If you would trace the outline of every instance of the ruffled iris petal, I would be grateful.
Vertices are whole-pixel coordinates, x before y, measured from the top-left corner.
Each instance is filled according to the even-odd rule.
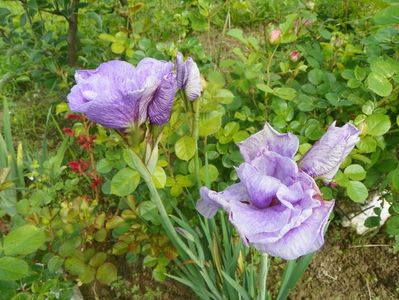
[[[230,202],[245,201],[249,201],[249,196],[246,189],[244,185],[240,183],[229,186],[224,192],[216,192],[209,189],[203,186],[200,190],[201,199],[196,203],[196,209],[204,216],[208,218],[212,218],[215,214],[218,209],[222,208],[228,211],[230,206]]]
[[[202,85],[200,76],[200,72],[196,63],[190,58],[188,58],[186,62],[186,73],[185,92],[189,100],[192,101],[196,99],[201,95],[202,89]]]
[[[177,83],[177,87],[180,89],[184,89],[186,72],[186,66],[183,60],[183,57],[181,53],[179,51],[176,56],[176,69]]]
[[[335,175],[338,170],[340,165],[349,153],[351,152],[355,145],[359,140],[360,131],[354,126],[350,124],[347,124],[342,127],[336,127],[334,122],[328,129],[326,133],[322,136],[320,140],[314,144],[312,148],[306,153],[299,163],[299,167],[308,174],[313,177],[321,177],[328,181],[330,181]]]
[[[292,260],[304,255],[317,251],[324,243],[324,233],[327,222],[334,205],[334,202],[330,201],[330,202],[323,201],[321,206],[313,209],[309,217],[300,224],[301,225],[293,228],[275,242],[267,242],[257,241],[252,245],[260,251],[268,253],[274,256],[278,256],[288,260]]]
[[[250,197],[250,202],[258,208],[265,208],[269,206],[276,194],[281,184],[279,180],[275,178],[259,172],[254,167],[247,163],[243,163],[237,170],[238,176],[247,189],[248,193]]]
[[[161,125],[165,123],[169,120],[175,96],[177,89],[176,74],[171,73],[164,77],[162,81],[154,95],[154,97],[148,108],[148,113],[150,121],[153,124]]]
[[[283,156],[287,157],[292,158],[298,150],[299,144],[298,138],[294,135],[290,133],[281,134],[274,129],[266,122],[264,129],[246,139],[238,144],[241,154],[245,161],[249,162],[259,155],[262,151],[266,150],[275,152]]]
[[[176,56],[176,62],[177,84],[178,88],[184,90],[187,97],[190,101],[194,101],[196,99],[201,95],[202,91],[202,86],[200,72],[197,65],[190,56],[185,63],[182,54],[179,52]]]

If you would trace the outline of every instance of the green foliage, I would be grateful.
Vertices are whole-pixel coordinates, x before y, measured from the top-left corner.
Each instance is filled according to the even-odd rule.
[[[360,140],[333,180],[334,184],[320,187],[325,199],[364,204],[371,192],[378,191],[392,205],[386,231],[390,236],[399,237],[399,166],[398,157],[399,125],[398,109],[399,79],[397,15],[399,5],[393,1],[319,1],[315,4],[310,1],[188,1],[113,1],[81,2],[79,6],[78,53],[76,64],[81,68],[91,68],[106,60],[123,59],[136,63],[145,56],[171,60],[178,50],[193,57],[200,67],[205,86],[199,105],[198,142],[194,136],[194,107],[182,94],[176,98],[170,121],[164,128],[159,144],[159,153],[152,154],[141,144],[139,151],[143,153],[156,188],[160,190],[168,214],[182,213],[175,220],[196,258],[202,259],[202,274],[191,265],[190,257],[179,257],[165,234],[155,205],[134,165],[121,150],[125,136],[89,123],[86,119],[68,120],[68,107],[63,101],[49,111],[31,103],[54,102],[65,98],[72,83],[74,67],[68,66],[68,19],[73,14],[72,1],[7,1],[0,5],[0,85],[3,103],[0,143],[0,220],[5,226],[0,257],[0,299],[24,298],[52,299],[53,291],[58,291],[61,299],[71,299],[72,285],[97,283],[114,287],[118,285],[118,259],[131,263],[143,262],[156,280],[164,280],[167,274],[192,288],[200,297],[255,298],[257,292],[253,288],[259,257],[243,246],[224,217],[218,216],[217,222],[206,222],[195,213],[194,204],[198,196],[198,183],[219,190],[238,180],[234,169],[242,160],[236,144],[260,129],[266,120],[279,130],[293,132],[300,138],[299,160],[335,119],[339,126],[350,121],[362,131]],[[286,297],[309,262],[304,258],[296,264],[288,264],[279,299]],[[90,149],[81,148],[77,141],[80,136],[96,136]],[[278,42],[271,44],[267,36],[277,26],[283,32]],[[82,160],[88,164],[86,171],[80,173],[72,170],[70,163]],[[368,227],[380,226],[380,216],[365,221]],[[73,138],[62,134],[62,126],[72,129]],[[292,51],[298,51],[301,57],[295,61],[289,57]]]
[[[26,255],[34,252],[44,245],[45,241],[45,235],[43,231],[32,225],[24,225],[15,229],[5,236],[3,240],[3,250],[5,255]]]

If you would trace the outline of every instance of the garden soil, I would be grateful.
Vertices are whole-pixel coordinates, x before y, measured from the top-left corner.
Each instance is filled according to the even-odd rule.
[[[386,237],[386,233],[376,233],[360,237],[346,229],[336,225],[330,227],[326,237],[326,244],[316,255],[299,283],[290,296],[291,300],[309,299],[338,300],[355,300],[360,299],[389,300],[399,299],[399,260],[393,249],[393,241]],[[151,273],[138,266],[127,266],[121,261],[119,265],[120,273],[124,275],[126,285],[117,288],[119,297],[116,292],[100,286],[95,287],[97,298],[102,300],[115,299],[145,299],[180,300],[197,299],[186,287],[168,279],[163,283],[157,283],[151,279]],[[279,278],[284,266],[284,261],[273,260],[270,272],[268,286],[273,287],[278,286]],[[82,291],[85,299],[95,299],[92,286],[86,286]],[[129,292],[133,286],[136,286],[133,293]]]
[[[393,250],[393,241],[388,239],[385,233],[377,234],[373,236],[359,237],[345,229],[330,228],[326,237],[326,244],[316,256],[308,269],[295,289],[291,294],[291,300],[308,299],[332,299],[336,300],[340,299],[344,300],[365,299],[381,300],[392,299],[399,299],[399,264],[398,255]]]

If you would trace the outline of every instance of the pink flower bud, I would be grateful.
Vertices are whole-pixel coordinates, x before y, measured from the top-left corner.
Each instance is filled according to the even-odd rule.
[[[296,62],[300,59],[301,55],[300,55],[299,51],[295,50],[293,51],[291,51],[289,55],[289,57],[292,62]]]
[[[269,42],[272,44],[277,43],[279,40],[281,36],[282,32],[280,28],[276,28],[272,30],[269,37]]]

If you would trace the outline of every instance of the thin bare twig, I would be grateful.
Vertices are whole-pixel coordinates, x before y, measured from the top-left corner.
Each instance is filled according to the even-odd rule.
[[[365,282],[366,281],[367,290],[368,290],[369,299],[371,300],[372,299],[372,295],[371,292],[368,280],[366,278]]]
[[[351,248],[364,248],[379,247],[391,247],[391,245],[377,244],[368,244],[366,245],[355,245],[348,247]]]

